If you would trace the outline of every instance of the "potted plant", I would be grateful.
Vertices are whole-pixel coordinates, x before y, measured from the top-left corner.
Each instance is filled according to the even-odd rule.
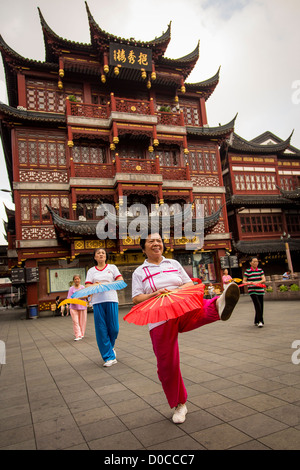
[[[77,102],[77,99],[75,95],[69,95],[68,97],[69,101],[73,102]]]
[[[280,285],[279,287],[279,291],[282,292],[288,292],[289,288],[288,290],[288,286],[284,285]]]
[[[162,112],[171,112],[171,107],[169,106],[160,106],[159,111]]]

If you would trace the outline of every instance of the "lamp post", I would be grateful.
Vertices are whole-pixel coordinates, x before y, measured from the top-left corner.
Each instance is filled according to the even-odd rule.
[[[286,255],[287,257],[288,267],[291,273],[292,278],[294,273],[293,271],[293,268],[291,256],[288,242],[291,237],[289,233],[288,235],[285,231],[281,237],[281,240],[284,241],[285,245]]]

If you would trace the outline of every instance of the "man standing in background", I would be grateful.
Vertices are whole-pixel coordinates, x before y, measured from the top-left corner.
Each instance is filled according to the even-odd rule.
[[[248,292],[253,302],[255,309],[255,317],[254,324],[259,327],[263,327],[264,323],[263,317],[264,297],[265,292],[263,287],[258,286],[257,284],[264,284],[266,281],[265,277],[264,272],[261,268],[258,268],[259,261],[258,261],[257,257],[252,257],[250,260],[250,267],[245,271],[243,279],[243,283],[246,283],[248,288]]]

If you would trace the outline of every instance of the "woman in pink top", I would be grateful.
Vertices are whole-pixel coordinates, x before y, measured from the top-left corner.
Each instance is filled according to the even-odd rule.
[[[222,278],[223,286],[224,291],[229,285],[232,280],[232,278],[228,273],[228,269],[224,269]]]
[[[70,304],[70,313],[72,318],[73,324],[73,328],[75,336],[75,341],[81,340],[84,336],[86,327],[87,319],[87,307],[77,304]],[[74,285],[69,289],[67,298],[71,298],[72,294],[76,291],[80,290],[84,288],[84,286],[80,284],[81,280],[79,274],[73,276],[73,281]]]

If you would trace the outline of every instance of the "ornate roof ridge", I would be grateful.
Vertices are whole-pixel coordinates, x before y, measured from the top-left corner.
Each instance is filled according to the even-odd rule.
[[[47,41],[47,37],[49,37],[53,40],[60,43],[63,47],[67,47],[74,46],[79,47],[83,49],[87,52],[91,52],[92,48],[92,44],[81,43],[63,38],[53,31],[48,24],[45,19],[39,7],[37,6],[43,33],[45,47],[46,57],[46,61],[52,60],[53,58],[52,43]]]
[[[229,146],[230,150],[236,150],[240,152],[244,152],[247,153],[251,152],[263,154],[280,153],[287,149],[290,144],[290,141],[294,131],[292,131],[291,135],[284,141],[280,143],[276,144],[267,145],[255,143],[247,140],[234,133],[232,142]]]
[[[34,111],[28,111],[24,108],[20,109],[5,104],[0,101],[0,111],[9,116],[19,119],[31,121],[48,122],[57,122],[61,124],[66,122],[66,118],[64,114],[54,113],[50,113]]]
[[[211,127],[207,126],[199,127],[186,126],[187,132],[189,134],[203,136],[225,136],[233,132],[236,118],[238,114],[236,114],[234,118],[228,123],[224,125],[220,125],[216,127]]]
[[[221,66],[220,66],[216,74],[208,79],[204,80],[200,82],[190,83],[185,83],[186,88],[187,90],[195,88],[200,88],[209,87],[213,85],[215,85],[216,86],[219,81],[220,75],[220,70]]]
[[[67,219],[62,217],[54,211],[49,205],[46,206],[52,217],[53,223],[55,225],[59,228],[70,233],[78,234],[93,235],[96,233],[96,227],[100,220],[91,220],[87,221],[75,220]],[[204,229],[207,230],[211,229],[218,223],[221,212],[225,204],[223,204],[216,212],[208,216],[204,216]],[[128,216],[124,218],[117,216],[113,214],[107,214],[106,218],[112,223],[116,223],[118,219],[122,219],[122,225],[126,224],[130,224],[131,221],[137,218]],[[175,215],[171,217],[171,222],[170,226],[173,226],[180,221],[181,224],[182,220],[182,214],[179,214],[177,218],[175,213]],[[145,216],[145,225],[149,226],[149,218]],[[160,223],[163,223],[164,216],[159,216]],[[193,228],[196,224],[196,219],[192,218]],[[142,222],[139,216],[139,222],[142,228]],[[189,212],[190,209],[187,209],[189,215]]]
[[[235,249],[239,252],[249,254],[253,254],[275,252],[285,252],[285,245],[284,241],[280,240],[272,239],[266,239],[264,240],[247,241],[245,240],[233,241],[233,245]],[[290,239],[289,244],[290,250],[294,251],[298,251],[300,248],[300,240],[294,239]]]
[[[162,63],[174,63],[174,62],[178,63],[182,63],[184,64],[192,62],[197,61],[199,57],[199,54],[200,40],[199,40],[194,50],[188,54],[180,58],[173,59],[165,57],[162,57],[161,60]]]
[[[166,44],[163,50],[163,54],[164,53],[171,38],[171,20],[167,29],[161,36],[157,37],[150,41],[143,41],[132,39],[134,38],[127,39],[119,37],[107,32],[101,28],[95,20],[86,1],[85,2],[88,17],[89,27],[90,25],[91,42],[92,44],[94,39],[92,34],[98,34],[108,43],[111,41],[119,42],[119,41],[141,46],[142,47],[154,47],[157,45],[161,45]]]
[[[266,145],[261,142],[265,139],[269,139],[274,140],[279,144],[283,142],[283,140],[276,135],[270,131],[266,131],[264,132],[258,136],[250,140],[251,144],[252,143],[263,145]],[[296,154],[296,156],[300,156],[300,150],[297,148],[289,144],[289,148],[287,148],[285,153],[286,155],[288,151],[289,152],[289,156],[290,158],[291,154]],[[294,130],[293,130],[290,137],[291,138],[293,134]]]
[[[6,53],[10,56],[13,57],[20,62],[24,64],[24,63],[28,64],[39,65],[39,66],[57,68],[57,64],[55,64],[51,62],[43,61],[39,61],[34,59],[30,59],[23,56],[10,47],[6,42],[1,34],[0,35],[0,49],[2,53]],[[4,60],[4,66],[6,62]]]

